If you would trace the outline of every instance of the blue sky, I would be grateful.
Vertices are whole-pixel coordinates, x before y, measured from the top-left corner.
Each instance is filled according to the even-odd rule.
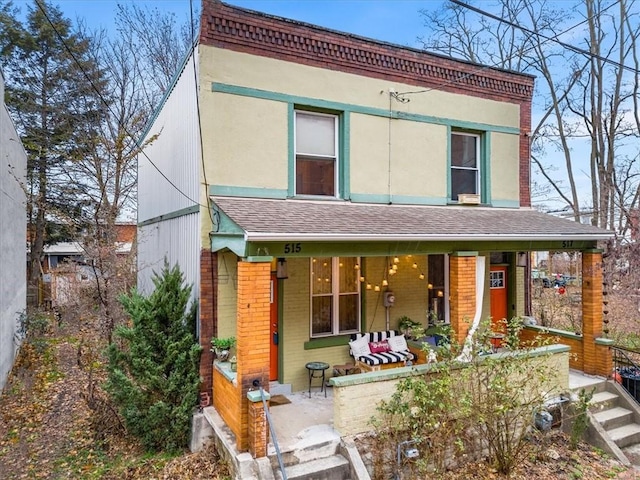
[[[228,3],[263,12],[319,25],[325,27],[373,38],[406,46],[418,47],[417,37],[423,32],[423,17],[418,13],[421,8],[436,8],[443,3],[439,0],[227,0]],[[81,18],[86,20],[89,26],[111,28],[117,4],[128,2],[120,0],[53,0],[70,19]],[[179,20],[188,19],[190,0],[134,0],[137,4],[174,12]],[[16,0],[17,4],[31,2],[31,0]],[[199,8],[200,0],[193,0],[193,4]]]

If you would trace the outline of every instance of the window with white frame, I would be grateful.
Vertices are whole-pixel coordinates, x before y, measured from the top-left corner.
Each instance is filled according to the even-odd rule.
[[[295,111],[295,195],[331,196],[337,197],[339,192],[338,185],[338,115],[301,111]]]
[[[460,194],[480,194],[480,136],[476,134],[461,132],[452,132],[451,137],[451,200],[457,201]]]
[[[355,257],[318,257],[311,259],[311,337],[321,337],[358,332],[360,321],[360,304],[359,259]]]

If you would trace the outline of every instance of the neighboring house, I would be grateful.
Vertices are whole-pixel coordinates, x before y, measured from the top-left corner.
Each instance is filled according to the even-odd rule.
[[[39,303],[48,306],[62,306],[77,298],[77,287],[91,280],[95,274],[92,267],[84,246],[77,242],[61,242],[45,245],[43,255],[42,267],[43,271],[43,280],[39,295]],[[125,258],[130,255],[136,236],[136,224],[127,222],[120,222],[115,224],[116,238],[116,253],[119,258]]]
[[[27,293],[26,282],[26,228],[27,224],[25,184],[26,178],[27,157],[25,151],[4,103],[4,77],[0,74],[0,98],[2,102],[0,108],[0,280],[0,392],[4,386],[14,361],[18,346],[16,334],[19,317],[26,312],[26,298]]]
[[[529,314],[530,251],[582,251],[583,297],[592,300],[583,308],[584,336],[571,344],[577,356],[572,365],[589,373],[606,374],[611,365],[610,352],[598,342],[602,329],[601,241],[610,237],[609,232],[537,212],[530,207],[530,133],[533,76],[486,67],[239,8],[211,0],[204,0],[199,41],[149,128],[146,136],[159,135],[139,158],[139,287],[149,292],[152,272],[160,269],[164,259],[180,265],[198,303],[203,393],[213,392],[213,404],[235,434],[240,450],[249,448],[247,392],[259,383],[268,389],[271,382],[290,385],[297,392],[308,386],[307,361],[322,361],[331,365],[349,362],[349,334],[398,328],[398,318],[405,315],[426,326],[429,318],[450,324],[461,343],[474,323],[487,318],[500,319]],[[210,337],[237,336],[237,374],[212,365]]]

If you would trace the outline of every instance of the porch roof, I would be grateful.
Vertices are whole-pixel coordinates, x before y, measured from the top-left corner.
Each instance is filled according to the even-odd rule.
[[[214,208],[225,216],[216,230],[220,233],[234,233],[243,235],[244,241],[253,242],[306,241],[342,242],[393,241],[553,241],[581,240],[594,241],[610,239],[613,232],[539,212],[529,208],[495,208],[475,206],[442,206],[363,204],[344,201],[285,199],[271,199],[213,196]]]

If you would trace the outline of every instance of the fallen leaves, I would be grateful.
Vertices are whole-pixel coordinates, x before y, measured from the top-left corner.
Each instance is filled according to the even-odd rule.
[[[104,361],[100,356],[105,344],[99,337],[98,318],[74,318],[74,312],[63,312],[62,322],[52,321],[35,342],[24,344],[0,400],[0,469],[2,480],[45,478],[102,479],[124,480],[151,479],[228,479],[228,469],[212,447],[197,454],[186,453],[176,457],[146,454],[118,425],[109,425],[116,413],[108,404],[108,398],[100,388],[104,372]]]

